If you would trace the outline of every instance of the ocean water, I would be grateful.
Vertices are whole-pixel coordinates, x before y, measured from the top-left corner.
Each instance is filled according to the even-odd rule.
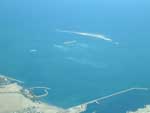
[[[136,111],[138,107],[139,108],[144,108],[145,103],[146,104],[150,104],[150,102],[148,98],[149,98],[150,92],[145,92],[133,91],[135,92],[131,92],[121,95],[112,98],[104,101],[101,101],[100,104],[92,103],[94,104],[92,104],[87,107],[87,111],[83,113],[126,113],[128,111]]]
[[[39,86],[45,86],[50,87],[49,96],[43,99],[47,102],[62,107],[66,108],[83,103],[90,100],[107,95],[120,90],[135,87],[150,87],[150,68],[150,37],[150,22],[149,24],[150,16],[150,2],[146,0],[90,0],[46,0],[1,0],[0,3],[0,73],[24,81],[26,87]],[[146,93],[147,96],[139,96],[139,101],[137,100],[138,94],[128,94],[124,96],[115,97],[115,99],[111,99],[106,101],[100,105],[95,107],[104,113],[109,113],[108,108],[113,113],[120,113],[124,112],[120,106],[116,112],[116,107],[119,103],[123,106],[126,105],[127,110],[134,109],[145,104],[150,103],[150,101],[143,101],[149,98],[149,93]],[[66,30],[70,31],[104,35],[104,36],[114,40],[111,42],[93,37],[85,36],[80,34],[65,32],[60,32],[57,30]],[[75,43],[67,45],[63,44],[68,41],[76,41]],[[133,96],[133,102],[131,107],[128,103],[132,100]],[[93,109],[92,104],[88,109]],[[125,99],[127,101],[123,103]]]

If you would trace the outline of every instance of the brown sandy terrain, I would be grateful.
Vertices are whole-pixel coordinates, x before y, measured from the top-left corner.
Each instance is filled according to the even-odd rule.
[[[31,98],[34,98],[34,95],[30,94],[27,89],[25,89],[21,86],[16,83],[11,83],[4,85],[0,85],[0,113],[38,113],[36,112],[41,113],[79,113],[85,110],[87,108],[84,106],[78,106],[67,109],[62,109],[62,108],[51,105],[49,105],[40,101],[38,101]],[[2,82],[2,78],[0,82]]]

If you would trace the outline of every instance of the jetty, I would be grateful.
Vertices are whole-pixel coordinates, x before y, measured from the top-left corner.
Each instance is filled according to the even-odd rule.
[[[116,92],[107,96],[102,97],[95,99],[91,101],[89,101],[85,103],[82,103],[88,105],[89,104],[96,103],[100,103],[98,102],[112,97],[126,93],[131,91],[138,90],[142,90],[146,91],[150,89],[147,88],[128,88],[130,89],[121,90],[123,91]]]
[[[113,93],[109,95],[98,98],[94,99],[95,100],[88,101],[79,105],[72,107],[72,109],[78,107],[78,108],[81,107],[82,109],[83,105],[86,109],[89,104],[97,103],[95,104],[100,104],[100,101],[102,101],[113,97],[116,96],[126,93],[137,90],[138,91],[147,91],[150,89],[148,88],[140,88],[136,87],[138,88],[131,88],[123,90]]]
[[[33,87],[28,89],[33,95],[34,93],[34,98],[42,98],[48,96],[49,92],[47,91],[51,89],[47,87]],[[43,94],[39,95],[35,95],[34,92],[35,89],[41,89],[45,92]]]

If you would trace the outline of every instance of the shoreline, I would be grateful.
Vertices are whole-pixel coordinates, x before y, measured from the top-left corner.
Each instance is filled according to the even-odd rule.
[[[138,111],[130,111],[126,113],[150,113],[150,105],[146,105],[144,108],[140,108],[136,110]]]
[[[48,92],[47,93],[48,88],[42,87],[34,87],[37,88],[44,88],[45,94],[41,95],[42,96],[37,96],[33,94],[30,90],[34,88],[29,89],[25,89],[24,87],[20,85],[20,81],[18,84],[18,80],[9,78],[5,77],[7,76],[0,75],[0,109],[0,113],[14,113],[12,112],[19,113],[30,112],[34,113],[38,112],[43,113],[80,113],[86,110],[86,108],[84,106],[80,107],[80,106],[67,109],[64,109],[56,106],[50,105],[39,100],[41,99],[38,99],[44,96],[47,96]]]
[[[40,101],[40,98],[44,97],[48,95],[48,90],[51,88],[43,87],[32,87],[28,89],[22,86],[23,82],[12,78],[1,75],[0,76],[0,113],[24,113],[28,112],[35,113],[39,112],[42,113],[81,113],[86,111],[89,104],[94,104],[92,103],[100,104],[101,101],[104,100],[111,98],[115,96],[130,92],[136,90],[140,90],[138,91],[144,90],[142,91],[147,91],[150,89],[148,88],[131,88],[127,89],[112,93],[112,94],[89,101],[76,106],[71,107],[67,109],[66,109],[59,107]],[[35,89],[43,89],[44,93],[40,95],[35,95],[32,90],[34,90]],[[129,113],[135,113],[133,112],[126,112]],[[143,113],[148,113],[146,112],[140,112]],[[134,112],[137,113],[141,113],[139,112]],[[148,108],[150,108],[149,106]]]

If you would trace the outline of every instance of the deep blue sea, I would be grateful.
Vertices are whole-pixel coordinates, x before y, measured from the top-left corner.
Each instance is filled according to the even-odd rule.
[[[24,81],[26,87],[39,86],[45,86],[50,87],[49,96],[43,100],[47,102],[62,107],[66,108],[83,103],[90,100],[103,96],[108,95],[114,92],[133,87],[150,87],[150,9],[150,1],[146,0],[0,0],[0,73]],[[133,92],[106,100],[99,105],[90,105],[87,113],[93,112],[93,108],[98,113],[124,113],[128,110],[144,106],[145,104],[150,103],[150,93],[137,91],[139,93]],[[113,40],[113,42],[109,42],[105,40],[95,38],[67,32],[58,32],[58,29],[64,30],[97,34],[103,35]],[[74,41],[75,43],[68,45],[63,44],[69,41]]]

